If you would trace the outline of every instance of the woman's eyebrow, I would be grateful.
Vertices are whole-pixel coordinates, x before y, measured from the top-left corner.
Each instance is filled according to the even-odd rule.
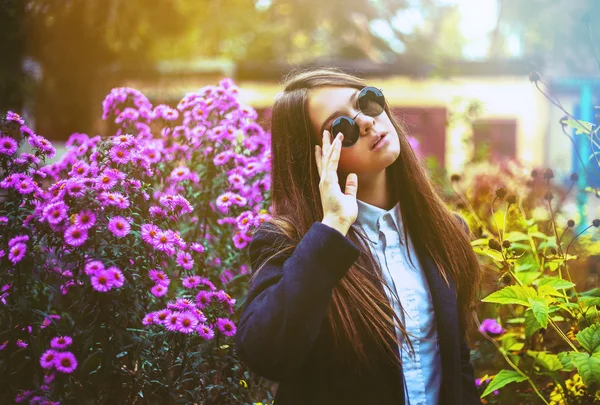
[[[343,114],[342,113],[341,111],[337,110],[337,111],[333,112],[323,123],[320,129],[320,134],[322,134],[325,128],[329,121],[336,117]],[[350,98],[350,105],[353,106],[358,93],[359,93],[359,90],[356,90],[352,95]],[[332,134],[332,136],[334,136],[335,137],[336,136]]]

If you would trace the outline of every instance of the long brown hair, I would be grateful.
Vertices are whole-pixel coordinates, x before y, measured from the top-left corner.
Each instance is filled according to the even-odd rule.
[[[291,252],[315,221],[322,221],[323,215],[319,188],[319,177],[314,155],[315,135],[307,111],[307,100],[311,89],[323,86],[335,86],[360,89],[368,85],[362,79],[331,68],[321,68],[293,72],[286,77],[283,91],[275,101],[272,113],[272,201],[273,217],[271,221],[289,243],[280,246],[274,256],[285,251]],[[429,255],[446,281],[453,280],[456,289],[461,324],[466,327],[477,292],[480,276],[479,267],[468,237],[455,216],[439,196],[406,138],[406,131],[392,115],[387,104],[385,110],[397,131],[400,140],[401,156],[386,169],[394,201],[400,201],[405,241],[409,232],[419,256]],[[334,289],[328,315],[328,321],[337,345],[350,348],[365,364],[369,364],[369,358],[358,330],[368,331],[383,350],[399,362],[390,342],[398,343],[395,326],[407,337],[406,331],[391,306],[382,287],[384,283],[381,270],[369,249],[361,232],[351,228],[346,236],[361,248],[361,255]],[[261,266],[254,273],[254,277],[260,270]]]

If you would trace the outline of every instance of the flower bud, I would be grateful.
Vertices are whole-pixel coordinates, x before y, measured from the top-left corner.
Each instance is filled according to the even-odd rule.
[[[517,200],[516,195],[512,194],[508,196],[506,200],[509,205],[516,204]]]
[[[536,71],[534,71],[529,74],[529,81],[533,83],[534,83],[540,80],[540,74]]]
[[[544,194],[544,199],[549,200],[547,201],[551,201],[553,198],[553,194],[549,191]]]
[[[544,173],[544,178],[545,180],[549,180],[553,178],[554,178],[554,174],[552,170],[553,169],[546,169]]]
[[[511,244],[512,243],[508,240],[504,240],[502,244],[502,246],[506,249],[510,248]]]
[[[570,177],[570,180],[573,182],[577,182],[579,179],[579,177],[577,173],[572,173]]]
[[[595,227],[600,227],[600,219],[595,219],[592,221],[592,225]]]
[[[535,177],[536,179],[538,175],[538,171],[535,169],[534,168],[531,172],[531,177],[535,179]]]
[[[497,198],[502,199],[506,196],[507,192],[505,188],[503,187],[501,187],[496,190],[495,194]]]
[[[456,182],[460,181],[461,178],[459,174],[452,174],[450,178],[451,182],[455,183]]]
[[[496,240],[494,239],[490,239],[488,243],[489,248],[494,250],[501,251],[501,247],[500,243]]]
[[[567,227],[570,228],[574,227],[575,225],[575,221],[571,219],[569,219],[567,223]]]

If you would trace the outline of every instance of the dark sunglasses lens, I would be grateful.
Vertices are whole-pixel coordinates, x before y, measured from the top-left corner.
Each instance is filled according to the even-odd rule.
[[[360,110],[366,115],[374,117],[379,115],[383,112],[385,104],[385,99],[383,93],[378,89],[374,87],[367,87],[362,89],[358,97],[358,101]]]
[[[335,138],[339,132],[343,133],[344,137],[342,145],[346,147],[355,144],[359,137],[359,130],[358,126],[352,118],[344,116],[342,116],[335,119],[332,125],[331,134],[332,138]]]

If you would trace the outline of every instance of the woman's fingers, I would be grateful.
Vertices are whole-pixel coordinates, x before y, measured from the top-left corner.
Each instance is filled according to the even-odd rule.
[[[316,144],[315,149],[315,155],[316,163],[318,171],[319,177],[321,177],[322,169],[321,171],[322,163],[322,150],[320,146]]]
[[[358,181],[357,176],[355,173],[350,173],[347,177],[346,181],[345,194],[348,195],[355,197],[357,196]]]
[[[340,133],[334,140],[332,144],[330,149],[330,153],[326,163],[327,170],[331,173],[332,172],[337,174],[337,170],[341,151],[341,146],[343,139],[343,134]]]
[[[323,156],[327,156],[332,140],[330,139],[330,135],[329,131],[325,130],[324,130],[323,134],[322,145],[322,154]]]

